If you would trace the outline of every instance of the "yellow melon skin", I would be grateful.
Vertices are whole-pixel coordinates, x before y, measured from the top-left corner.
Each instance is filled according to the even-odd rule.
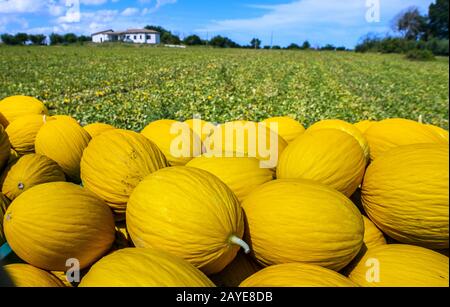
[[[321,130],[306,132],[291,143],[281,156],[277,172],[277,178],[282,179],[310,179],[327,185],[341,192],[348,197],[352,195],[361,183],[364,175],[366,161],[362,150],[356,139],[351,136],[347,133],[334,129],[319,129]]]
[[[8,128],[7,127],[9,124],[8,119],[7,121],[6,116],[5,118],[1,112],[0,113],[0,126],[1,124],[4,128]]]
[[[364,136],[360,131],[360,130],[353,125],[347,122],[340,120],[322,120],[309,127],[307,131],[314,131],[326,129],[337,129],[347,133],[353,137],[354,137],[361,147],[364,153],[365,159],[366,157],[367,163],[370,159],[370,151],[368,142]]]
[[[208,156],[223,157],[249,157],[256,158],[261,161],[264,166],[268,168],[275,168],[278,164],[279,157],[288,145],[286,141],[279,135],[263,124],[247,121],[234,121],[223,124],[217,127],[212,134],[208,137],[204,143],[204,147],[205,152]]]
[[[15,264],[10,264],[3,266],[5,276],[2,278],[0,278],[0,287],[4,286],[23,287],[64,287],[64,284],[60,280],[50,273],[40,269],[32,266],[28,264],[23,264],[17,263]]]
[[[271,123],[275,123],[278,124],[278,133],[287,143],[291,143],[293,141],[299,136],[305,132],[305,129],[303,125],[294,119],[290,117],[273,117],[267,119],[263,121],[269,128]]]
[[[43,125],[36,136],[35,145],[35,149],[36,153],[46,156],[58,163],[66,174],[69,180],[79,184],[80,180],[80,163],[84,150],[88,145],[91,139],[90,135],[80,126],[68,120],[50,120]]]
[[[3,168],[7,163],[9,159],[11,151],[11,145],[7,134],[4,129],[2,125],[0,125],[0,170],[4,169]]]
[[[334,271],[315,265],[296,263],[287,263],[268,267],[256,273],[245,280],[240,285],[240,287],[356,287],[358,286],[346,277]]]
[[[366,248],[369,249],[378,246],[382,245],[386,245],[387,243],[385,238],[384,235],[370,219],[365,216],[363,216],[365,232],[364,233],[364,237],[363,241]]]
[[[362,188],[362,199],[364,208],[371,220],[387,235],[402,243],[418,245],[434,249],[443,249],[448,248],[449,212],[449,152],[448,145],[440,144],[416,144],[394,148],[372,162],[367,170]]]
[[[53,115],[47,120],[65,120],[73,123],[74,124],[80,125],[78,121],[74,118],[70,116],[66,115]]]
[[[259,161],[255,158],[224,158],[206,157],[202,156],[191,160],[186,166],[199,168],[209,172],[215,175],[230,187],[240,201],[243,201],[248,194],[257,187],[272,180],[274,175],[270,169],[262,168],[261,169]]]
[[[186,120],[185,122],[196,135],[199,136],[202,142],[206,140],[207,137],[209,137],[215,127],[215,125],[206,121],[198,119],[189,119],[191,120]]]
[[[18,196],[25,191],[36,185],[51,182],[65,181],[65,176],[63,171],[57,163],[45,156],[37,154],[30,154],[22,157],[11,167],[7,174],[2,187],[2,191],[10,200],[14,200]]]
[[[433,125],[429,124],[424,126],[428,128],[428,129],[439,135],[444,141],[449,142],[449,132],[446,130],[440,127]]]
[[[405,145],[425,143],[442,143],[443,141],[441,136],[424,125],[414,121],[403,119],[393,118],[374,123],[364,134],[364,135],[369,143],[371,160],[374,160],[388,150],[398,146]]]
[[[257,264],[255,260],[250,257],[250,255],[246,255],[242,250],[240,250],[233,261],[219,273],[208,276],[218,287],[239,287],[240,283],[250,276],[261,270],[261,266]]]
[[[27,96],[18,95],[8,97],[0,101],[0,113],[8,120],[9,124],[18,118],[22,116],[31,114],[44,115],[48,115],[48,111],[44,104],[36,98]]]
[[[91,138],[93,138],[107,131],[117,129],[111,125],[102,123],[94,123],[84,126],[83,128],[90,134]]]
[[[161,120],[150,123],[148,126],[147,125],[141,133],[147,138],[156,144],[164,154],[169,162],[171,166],[183,166],[194,157],[201,155],[202,149],[200,137],[191,130],[187,124],[178,122],[173,120]],[[187,152],[174,153],[171,147],[173,146],[176,148],[184,148]],[[186,129],[187,135],[182,134],[177,128],[181,128]],[[173,131],[171,134],[171,129],[175,129]]]
[[[92,266],[88,273],[82,279],[79,287],[214,287],[214,285],[203,273],[187,262],[180,258],[161,250],[144,248],[127,248],[113,253],[103,258]]]
[[[349,276],[350,279],[361,286],[368,287],[449,287],[449,258],[431,250],[416,246],[397,244],[390,244],[376,247],[368,251],[352,271]]]
[[[46,120],[45,117],[46,116],[33,114],[23,116],[17,119],[7,127],[5,131],[8,135],[12,148],[20,155],[34,153],[35,149],[35,142],[36,136],[41,128],[44,124]]]
[[[118,214],[125,213],[128,200],[131,193],[140,181],[152,173],[160,169],[168,166],[168,162],[157,146],[143,136],[135,132],[116,129],[101,134],[93,139],[85,150],[81,162],[81,176],[84,187],[92,191],[102,199]]]
[[[363,135],[375,122],[376,124],[376,121],[368,120],[364,120],[354,124],[354,125]]]
[[[3,223],[4,213],[6,212],[8,205],[9,207],[10,202],[1,192],[0,194],[0,246],[3,245],[6,241],[3,230]]]
[[[244,201],[242,205],[247,219],[248,230],[246,234],[246,241],[250,241],[254,255],[259,262],[266,266],[278,264],[298,262],[314,264],[332,269],[337,271],[345,267],[358,253],[363,243],[364,229],[363,219],[359,211],[350,200],[340,193],[328,187],[309,180],[277,180],[264,184],[251,193]]]
[[[242,238],[244,230],[244,220],[242,210],[236,197],[230,189],[215,176],[203,170],[189,167],[172,167],[159,170],[145,178],[136,188],[131,195],[128,203],[126,215],[128,231],[136,247],[150,247],[163,249],[188,261],[207,274],[211,274],[219,272],[234,259],[239,249],[239,245],[233,244],[236,239]]]
[[[75,184],[63,182],[55,182],[38,185],[26,191],[16,198],[8,208],[4,220],[4,231],[8,242],[12,249],[20,258],[34,266],[47,270],[56,271],[66,271],[66,259],[74,258],[78,259],[81,269],[87,267],[96,261],[109,250],[115,238],[115,230],[114,219],[111,211],[106,204],[92,193]]]

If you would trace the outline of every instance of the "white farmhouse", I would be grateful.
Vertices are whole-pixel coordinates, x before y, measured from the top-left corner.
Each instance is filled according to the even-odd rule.
[[[96,43],[113,42],[119,42],[117,41],[126,42],[140,44],[160,44],[160,33],[156,31],[152,30],[142,29],[131,29],[124,31],[116,32],[111,29],[105,31],[94,33],[92,35],[92,42]]]

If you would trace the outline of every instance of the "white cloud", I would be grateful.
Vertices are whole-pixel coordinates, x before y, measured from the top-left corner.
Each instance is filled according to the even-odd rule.
[[[106,3],[108,1],[106,0],[79,0],[81,4],[88,5],[101,5]]]
[[[129,7],[125,9],[121,12],[122,17],[123,16],[133,16],[139,13],[139,9],[137,8]]]
[[[33,13],[42,10],[45,5],[46,5],[48,1],[44,0],[0,0],[0,13],[10,14],[13,13]]]

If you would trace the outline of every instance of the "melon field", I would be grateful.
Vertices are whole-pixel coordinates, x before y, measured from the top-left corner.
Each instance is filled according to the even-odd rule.
[[[93,46],[0,48],[0,287],[371,287],[449,287],[449,204],[448,59],[441,58],[431,62],[411,62],[398,55],[357,54],[348,52],[304,52],[252,50],[174,49],[103,45]]]
[[[334,118],[355,122],[365,119],[378,120],[393,117],[400,117],[416,120],[422,115],[424,121],[448,129],[449,79],[448,57],[431,62],[412,62],[399,55],[360,54],[341,52],[313,52],[234,50],[191,48],[185,50],[128,46],[29,47],[23,48],[1,46],[0,51],[0,99],[17,94],[34,96],[44,102],[51,114],[63,114],[72,115],[82,124],[100,121],[124,128],[139,131],[151,121],[164,118],[186,120],[197,114],[207,121],[222,122],[239,119],[250,120],[261,120],[271,116],[290,115],[307,126],[321,119]]]

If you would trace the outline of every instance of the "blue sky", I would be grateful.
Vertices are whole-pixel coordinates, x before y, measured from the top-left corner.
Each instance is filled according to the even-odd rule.
[[[273,36],[273,44],[285,46],[292,42],[301,43],[308,39],[315,47],[329,43],[352,48],[362,36],[368,33],[384,34],[391,31],[391,21],[401,11],[412,6],[418,7],[423,12],[427,12],[428,6],[434,1],[428,0],[226,0],[221,1],[217,0],[0,0],[0,32],[14,33],[24,31],[32,33],[71,32],[88,35],[94,32],[109,29],[119,30],[142,27],[148,24],[154,24],[163,26],[182,36],[197,34],[203,38],[211,37],[218,34],[228,36],[239,43],[246,44],[254,37],[258,37],[266,44],[270,44]],[[368,21],[367,15],[371,16]]]

